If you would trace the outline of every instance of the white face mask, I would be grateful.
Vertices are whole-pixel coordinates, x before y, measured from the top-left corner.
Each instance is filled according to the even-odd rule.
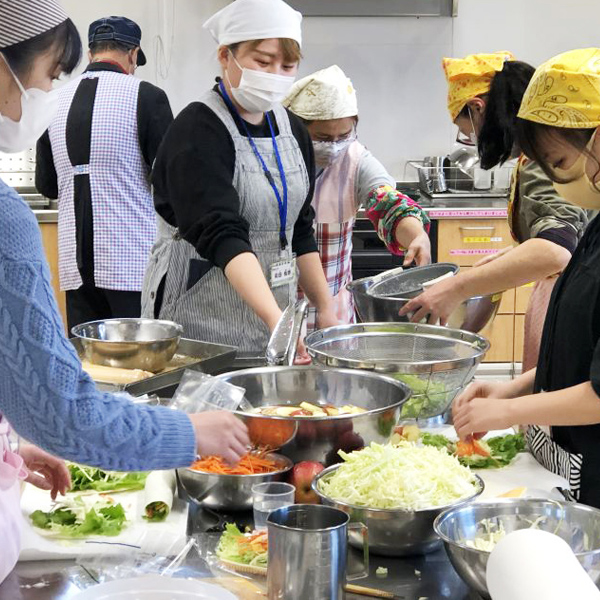
[[[313,141],[313,145],[315,158],[316,167],[325,168],[332,164],[347,148],[355,139],[355,136],[350,137],[352,138],[334,142],[318,141]]]
[[[0,151],[8,153],[15,153],[23,151],[35,145],[37,141],[47,129],[55,115],[58,108],[58,97],[56,91],[46,92],[40,89],[34,88],[26,90],[11,68],[3,54],[0,54],[15,81],[21,93],[21,117],[19,121],[14,121],[0,113]]]
[[[227,71],[226,75],[231,89],[231,94],[235,100],[242,108],[250,113],[265,113],[272,109],[276,104],[281,103],[288,93],[296,78],[292,76],[284,76],[242,67],[232,54],[232,57],[242,74],[238,87],[233,87]]]

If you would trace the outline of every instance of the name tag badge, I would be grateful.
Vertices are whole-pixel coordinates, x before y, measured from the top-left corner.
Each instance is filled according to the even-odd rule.
[[[276,288],[284,285],[288,285],[295,282],[296,278],[296,258],[292,256],[292,258],[281,260],[272,264],[270,268],[270,284],[271,288]]]

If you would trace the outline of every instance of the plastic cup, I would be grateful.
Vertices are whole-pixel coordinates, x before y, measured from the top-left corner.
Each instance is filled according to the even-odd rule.
[[[255,529],[267,529],[266,521],[269,514],[274,510],[294,504],[295,486],[289,483],[277,482],[267,482],[254,485],[252,488],[254,520]]]

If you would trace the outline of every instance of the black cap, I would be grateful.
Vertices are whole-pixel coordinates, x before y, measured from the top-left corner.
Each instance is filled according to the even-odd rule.
[[[132,47],[140,47],[141,38],[142,33],[140,27],[133,21],[125,17],[115,16],[105,18],[102,18],[95,21],[90,25],[88,33],[88,41],[90,46],[96,42],[108,41],[113,40]],[[138,53],[137,62],[138,67],[146,64],[147,60],[145,55],[141,48]]]

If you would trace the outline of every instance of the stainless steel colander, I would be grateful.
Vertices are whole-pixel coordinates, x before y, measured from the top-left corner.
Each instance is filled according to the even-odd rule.
[[[428,418],[440,415],[447,411],[453,400],[471,380],[478,365],[489,347],[489,342],[481,336],[465,331],[438,326],[409,323],[366,323],[366,324],[338,326],[314,332],[307,337],[305,341],[309,353],[316,363],[332,367],[363,369],[388,374],[412,387],[412,399],[403,406],[402,418]]]

